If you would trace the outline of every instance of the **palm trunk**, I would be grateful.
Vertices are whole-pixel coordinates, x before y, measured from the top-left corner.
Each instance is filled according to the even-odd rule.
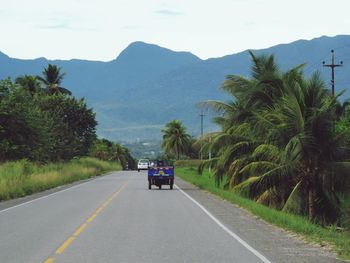
[[[179,159],[180,154],[179,150],[179,147],[180,146],[176,145],[177,159],[178,161]]]
[[[309,220],[312,221],[315,219],[316,213],[315,206],[316,192],[314,188],[314,187],[310,186],[308,192],[308,208]]]
[[[315,178],[315,174],[311,172],[309,175],[308,195],[308,210],[309,220],[312,221],[315,219],[316,215],[316,206],[315,202],[316,198],[316,189]]]

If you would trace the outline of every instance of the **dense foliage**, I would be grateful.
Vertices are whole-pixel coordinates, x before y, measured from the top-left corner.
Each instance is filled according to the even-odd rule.
[[[309,80],[303,76],[302,65],[285,72],[281,72],[276,64],[273,56],[256,56],[251,52],[253,65],[251,78],[246,78],[234,75],[228,75],[221,88],[232,96],[231,102],[214,101],[204,102],[203,106],[210,107],[221,114],[213,120],[221,127],[221,131],[210,135],[210,139],[206,138],[202,151],[206,152],[210,151],[215,157],[203,163],[202,168],[206,165],[211,165],[214,169],[215,177],[217,182],[225,182],[227,187],[245,196],[252,198],[258,202],[289,212],[308,216],[310,220],[325,223],[335,222],[339,219],[340,209],[339,195],[350,190],[343,187],[349,180],[350,157],[349,142],[350,135],[348,107],[339,107],[338,96],[333,98],[316,72]]]
[[[90,156],[91,156],[107,161],[116,161],[120,163],[122,165],[123,169],[136,169],[136,162],[132,156],[131,155],[128,149],[120,145],[121,144],[114,143],[106,139],[96,139],[90,151]]]
[[[70,91],[61,85],[64,75],[59,67],[50,64],[43,71],[41,76],[24,75],[19,77],[13,83],[10,79],[0,80],[0,162],[23,159],[39,162],[49,162],[66,161],[76,157],[89,155],[105,160],[117,161],[124,168],[135,168],[135,161],[125,147],[104,139],[97,139],[95,129],[97,124],[93,110],[88,108],[84,100],[73,97]]]
[[[77,156],[83,156],[87,154],[95,138],[95,128],[97,124],[95,117],[95,113],[89,109],[83,99],[79,100],[71,96],[69,91],[59,86],[58,86],[63,76],[55,66],[50,65],[44,72],[51,69],[59,77],[59,81],[48,78],[46,74],[42,80],[35,76],[22,76],[17,78],[15,83],[8,79],[0,81],[0,161],[26,159],[34,161],[43,162],[67,160]],[[49,84],[49,80],[57,83],[55,84]],[[44,82],[47,77],[48,81]]]

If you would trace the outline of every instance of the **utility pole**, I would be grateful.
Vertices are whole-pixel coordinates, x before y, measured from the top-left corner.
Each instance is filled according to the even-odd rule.
[[[209,147],[209,161],[211,161],[211,149],[210,148],[212,147]],[[211,163],[209,163],[209,173],[211,173]],[[211,135],[209,138],[209,144],[211,144]]]
[[[340,61],[340,64],[334,64],[334,51],[332,48],[331,53],[331,64],[325,64],[325,61],[323,61],[323,67],[330,67],[331,69],[331,75],[332,79],[331,80],[332,92],[332,96],[334,96],[335,92],[335,87],[334,83],[335,85],[334,76],[334,69],[337,67],[341,67],[343,65],[343,61]]]
[[[198,115],[201,117],[201,135],[200,140],[204,139],[203,138],[203,119],[205,115],[203,112],[203,110],[200,111],[202,112]],[[202,161],[202,154],[200,150],[200,158]],[[203,144],[201,141],[201,149],[202,151]]]
[[[200,114],[199,114],[201,118],[201,137],[203,137],[203,119],[205,115],[203,112],[203,111],[202,109]]]

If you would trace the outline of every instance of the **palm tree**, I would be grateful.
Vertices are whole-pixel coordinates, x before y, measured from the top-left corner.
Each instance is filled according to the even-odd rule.
[[[174,120],[168,123],[167,123],[165,127],[162,131],[163,135],[163,138],[162,147],[166,153],[174,154],[175,155],[178,160],[182,154],[186,154],[191,145],[191,137],[190,135],[186,133],[186,127],[184,127],[182,123],[178,120]]]
[[[209,106],[223,113],[214,120],[223,127],[205,147],[209,147],[216,157],[210,162],[215,168],[215,177],[218,183],[226,178],[226,185],[243,194],[263,203],[292,212],[307,214],[311,220],[317,219],[324,222],[332,222],[336,219],[338,204],[336,187],[339,181],[345,178],[350,158],[349,149],[344,146],[344,137],[349,136],[349,129],[336,134],[334,127],[336,115],[337,98],[332,98],[317,73],[308,81],[302,77],[301,65],[285,73],[279,73],[278,68],[273,65],[273,57],[255,57],[251,52],[253,63],[253,70],[252,79],[247,79],[237,76],[228,76],[222,88],[232,94],[234,101],[230,103],[214,102],[206,102]],[[203,165],[209,165],[207,160]]]
[[[299,69],[298,67],[289,71],[284,74],[280,73],[276,64],[273,56],[263,56],[257,57],[250,51],[253,64],[252,69],[252,78],[250,79],[234,75],[228,75],[220,89],[232,96],[232,101],[226,103],[219,101],[208,101],[200,104],[201,106],[209,108],[220,114],[220,116],[214,118],[214,122],[220,126],[222,131],[216,134],[208,147],[217,158],[213,158],[211,162],[215,162],[217,168],[214,173],[217,184],[223,180],[225,175],[232,176],[236,173],[231,164],[236,159],[238,152],[248,155],[254,150],[253,146],[258,144],[259,139],[254,133],[255,112],[263,110],[272,106],[275,100],[279,99],[283,95],[285,88],[283,79],[292,79],[293,73],[295,76]],[[200,169],[207,165],[213,165],[205,161]],[[240,164],[239,167],[244,163],[236,161],[235,165]],[[229,178],[227,186],[232,184]]]
[[[61,68],[60,68],[55,65],[49,64],[47,68],[44,68],[44,69],[43,73],[42,71],[43,77],[38,76],[37,78],[44,84],[50,94],[62,94],[71,95],[71,92],[67,89],[60,86],[63,79],[65,75],[65,73],[61,73]]]
[[[119,162],[123,168],[124,170],[128,162],[129,154],[128,149],[120,145],[121,144],[114,143],[113,146],[113,160],[115,160]]]
[[[33,95],[41,89],[40,87],[40,83],[37,77],[35,76],[28,75],[24,75],[16,78],[15,83],[20,85],[21,86],[25,89],[29,91],[31,95]]]
[[[274,146],[273,151],[269,151],[265,148],[256,149],[253,155],[254,159],[238,172],[245,175],[249,178],[233,188],[242,191],[256,198],[269,191],[278,189],[285,196],[280,196],[283,203],[283,209],[287,211],[291,209],[307,214],[310,220],[318,220],[324,222],[334,222],[339,211],[339,202],[337,196],[339,190],[334,188],[348,176],[346,170],[350,165],[350,153],[348,148],[344,147],[344,139],[349,133],[349,129],[341,134],[336,134],[334,128],[336,106],[337,104],[336,98],[332,98],[317,73],[302,88],[301,101],[294,96],[284,97],[275,107],[261,116],[261,131],[271,130],[276,135],[271,137],[267,136],[264,143],[270,143],[270,148]],[[275,138],[284,138],[279,140]]]

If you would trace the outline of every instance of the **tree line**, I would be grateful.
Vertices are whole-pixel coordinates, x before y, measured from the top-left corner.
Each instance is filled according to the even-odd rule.
[[[273,55],[265,55],[257,56],[250,52],[252,63],[250,78],[234,75],[228,75],[220,88],[232,98],[229,102],[219,101],[208,101],[201,103],[202,107],[211,109],[218,114],[213,120],[218,126],[220,131],[204,135],[197,144],[202,145],[201,154],[206,157],[210,151],[213,158],[202,162],[199,168],[200,173],[206,167],[211,166],[217,184],[223,183],[225,187],[257,202],[287,212],[307,216],[311,221],[326,224],[339,222],[342,196],[349,194],[350,180],[350,100],[339,102],[343,92],[333,96],[317,72],[310,77],[303,76],[303,64],[284,72],[280,70]],[[183,128],[171,129],[178,132],[168,132],[169,128],[175,125],[168,123],[163,133],[163,148],[175,154],[186,152],[184,145],[189,145],[189,137]]]
[[[137,165],[135,160],[127,148],[120,145],[120,144],[112,142],[106,139],[96,139],[93,144],[90,150],[89,155],[102,160],[109,161],[116,161],[120,163],[122,165],[123,169],[136,169]]]
[[[95,114],[92,109],[87,107],[85,100],[75,98],[70,91],[61,85],[65,75],[58,66],[49,64],[43,71],[41,76],[36,76],[28,75],[20,76],[13,81],[9,78],[0,81],[0,162],[12,160],[26,159],[37,162],[53,162],[70,160],[74,157],[90,155],[95,155],[97,146],[101,144],[101,140],[97,139],[96,132],[96,127],[97,123]],[[123,162],[124,159],[132,158],[128,152],[119,145],[108,142],[118,148],[114,151],[120,151],[112,156],[110,147],[105,148],[106,152],[102,159],[117,160]]]

